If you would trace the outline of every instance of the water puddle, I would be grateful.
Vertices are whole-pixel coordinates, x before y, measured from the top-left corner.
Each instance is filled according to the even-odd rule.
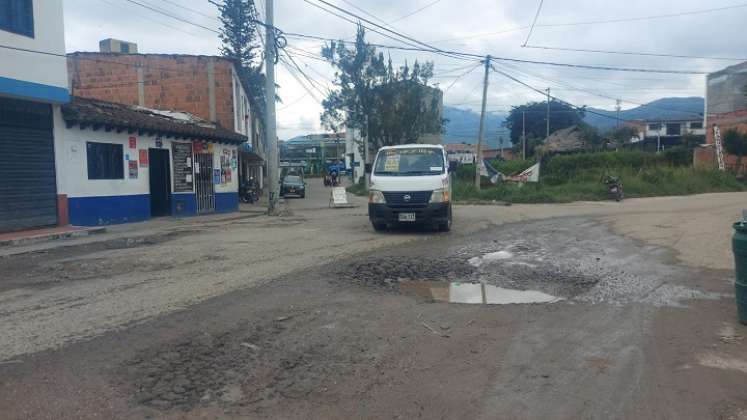
[[[520,290],[508,289],[480,283],[472,283],[420,281],[407,281],[400,283],[400,290],[406,293],[415,295],[438,302],[473,304],[519,304],[542,303],[553,303],[563,300],[563,298],[532,290]]]

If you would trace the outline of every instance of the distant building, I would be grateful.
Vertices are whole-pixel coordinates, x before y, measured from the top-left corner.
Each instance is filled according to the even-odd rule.
[[[345,133],[324,133],[322,134],[312,134],[300,136],[280,142],[280,160],[282,166],[302,166],[313,172],[317,172],[328,164],[339,162],[349,168],[345,163],[346,137]]]
[[[715,145],[714,132],[714,126],[718,126],[722,134],[729,129],[736,129],[747,133],[747,98],[745,90],[747,83],[747,61],[708,75],[706,87],[706,147],[696,153],[695,163],[702,166],[716,166],[715,151],[711,145]],[[726,166],[745,173],[745,167],[736,168],[736,156],[725,156]]]

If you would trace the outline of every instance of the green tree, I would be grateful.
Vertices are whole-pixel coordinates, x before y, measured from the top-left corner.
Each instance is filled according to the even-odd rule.
[[[261,28],[257,23],[257,11],[254,0],[208,0],[217,7],[220,14],[219,20],[222,24],[219,37],[221,41],[221,55],[235,61],[239,78],[247,89],[252,101],[252,105],[259,108],[258,110],[263,113],[266,99],[265,88],[265,77],[262,71],[262,61],[259,56],[261,49],[258,32]]]
[[[622,125],[622,126],[611,129],[608,134],[611,139],[618,145],[622,145],[630,142],[632,138],[637,137],[639,134],[637,129],[633,127],[629,126]]]
[[[735,129],[728,129],[723,135],[723,146],[726,152],[737,157],[737,171],[741,171],[741,166],[742,158],[747,155],[747,135]]]
[[[433,75],[433,62],[420,63],[416,61],[411,67],[407,64],[395,70],[391,58],[387,59],[365,40],[365,30],[359,26],[354,44],[350,47],[343,41],[329,43],[322,50],[322,54],[337,71],[333,83],[335,87],[322,103],[324,110],[320,120],[325,127],[337,131],[344,127],[359,130],[362,136],[368,136],[371,148],[416,141],[423,133],[440,133],[444,124],[440,114],[441,92],[427,85]]]
[[[532,102],[517,107],[513,107],[503,125],[510,130],[511,136],[511,141],[515,144],[520,144],[523,124],[522,118],[525,117],[526,134],[527,138],[537,138],[544,139],[546,135],[546,120],[547,102]],[[585,114],[584,108],[578,109],[572,107],[564,103],[555,100],[551,100],[550,105],[550,133],[574,125],[582,125]]]

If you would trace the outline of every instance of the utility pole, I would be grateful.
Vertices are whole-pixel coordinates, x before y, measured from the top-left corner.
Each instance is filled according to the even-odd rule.
[[[618,99],[616,101],[616,127],[619,127],[620,123],[620,117],[621,105],[621,101],[622,100]]]
[[[550,136],[550,98],[551,100],[550,93],[550,88],[549,86],[546,90],[547,94],[547,100],[546,121],[546,138]]]
[[[278,153],[278,148],[276,128],[275,89],[275,74],[274,70],[275,62],[275,34],[273,14],[273,0],[266,0],[266,38],[265,49],[266,77],[266,106],[265,127],[269,142],[268,165],[269,198],[268,213],[273,216],[278,213],[279,182]]]
[[[475,174],[475,188],[480,191],[481,187],[481,175],[480,171],[482,163],[482,145],[485,129],[485,119],[486,111],[487,93],[489,73],[491,58],[490,54],[485,57],[485,68],[482,99],[481,114],[477,147],[476,151]]]
[[[525,112],[526,111],[522,110],[522,135],[521,139],[522,143],[522,160],[526,160],[526,141],[525,120]]]

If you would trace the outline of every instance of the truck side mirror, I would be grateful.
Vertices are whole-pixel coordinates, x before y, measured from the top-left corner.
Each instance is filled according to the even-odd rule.
[[[449,161],[448,170],[451,174],[451,172],[456,172],[458,162],[456,161]]]
[[[370,174],[372,171],[372,164],[368,163],[367,162],[364,166],[364,171],[366,174]]]

